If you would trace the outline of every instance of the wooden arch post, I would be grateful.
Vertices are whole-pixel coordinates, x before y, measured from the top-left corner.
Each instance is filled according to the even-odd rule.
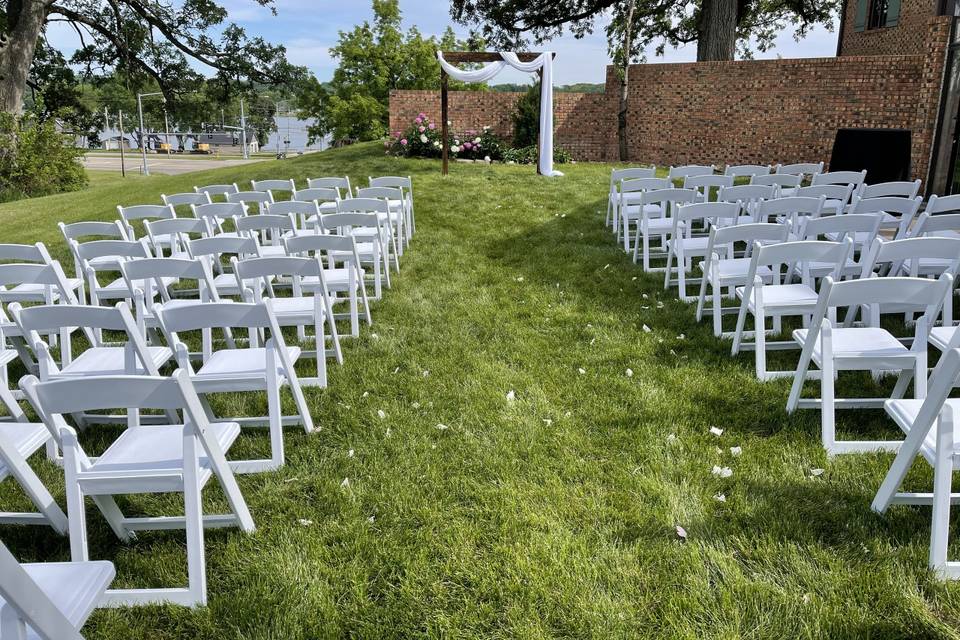
[[[448,175],[449,169],[449,152],[448,148],[449,124],[448,112],[449,108],[448,98],[449,78],[448,74],[441,68],[441,114],[442,124],[441,128],[442,144],[442,175]],[[471,52],[458,51],[454,52],[442,52],[444,59],[451,64],[466,63],[487,63],[501,61],[502,57],[497,52]],[[541,53],[523,52],[516,55],[521,62],[531,62],[541,55]],[[542,86],[542,69],[537,71]],[[537,149],[539,155],[540,142],[538,133]],[[539,162],[537,163],[537,172],[540,173]]]

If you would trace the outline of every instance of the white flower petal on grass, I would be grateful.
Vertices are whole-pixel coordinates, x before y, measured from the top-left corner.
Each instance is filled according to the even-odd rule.
[[[375,522],[375,517],[376,516],[372,515],[371,516],[367,518],[367,522],[372,524],[373,523]]]
[[[635,277],[632,277],[632,281],[636,281],[638,279],[637,276],[633,276]]]
[[[421,405],[419,404],[421,403],[414,401],[411,406],[414,409],[419,409]]]
[[[603,268],[603,270],[605,270],[609,268],[610,266],[609,262],[608,264],[606,264]]]
[[[348,459],[349,458],[353,458],[355,454],[355,453],[354,449],[350,449],[347,454]]]
[[[626,375],[628,378],[633,377],[634,373],[632,369],[628,368],[626,370]]]
[[[589,344],[592,346],[595,343],[596,339],[597,338],[592,338]]]
[[[391,428],[388,427],[386,430],[385,435],[385,437],[389,438],[392,436],[392,432]]]
[[[811,477],[818,477],[822,475],[825,471],[824,469],[820,468],[812,468],[814,469],[810,469],[810,473]]]
[[[544,422],[546,426],[551,426],[554,420],[547,418],[542,420]]]
[[[371,333],[371,338],[375,340],[379,339],[379,335],[376,333]]]
[[[650,333],[653,331],[652,330],[648,325],[644,324],[643,323],[642,330],[646,333]]]
[[[586,372],[586,370],[584,368],[580,367],[579,369],[578,367],[578,372],[580,375],[584,375]]]
[[[284,480],[284,483],[291,483],[299,480],[301,478],[297,477],[292,477],[294,478],[289,478]]]
[[[385,419],[386,415],[386,414],[383,410],[379,410],[378,409],[377,414],[380,419]]]
[[[298,522],[301,526],[309,526],[313,524],[313,521],[308,519],[299,519]]]
[[[506,400],[510,402],[514,401],[516,397],[515,391],[511,389],[506,395]]]
[[[735,457],[739,457],[742,453],[742,448],[739,446],[732,446],[734,447],[730,447],[730,454]]]
[[[568,412],[565,412],[564,417],[567,418],[571,417],[571,415],[572,415],[570,411],[566,411]]]
[[[399,366],[394,369],[393,374],[397,374],[399,372],[400,368]]]
[[[677,437],[674,433],[670,433],[666,438],[667,442],[671,443],[676,441]]]
[[[684,541],[688,540],[687,539],[688,535],[685,529],[679,525],[675,525],[675,532],[678,538]]]
[[[728,467],[721,467],[715,465],[712,469],[712,475],[722,478],[729,478],[733,473],[732,469]]]
[[[714,496],[714,499],[718,502],[724,503],[727,501],[726,497],[723,493],[719,493]]]
[[[709,430],[710,433],[718,437],[722,435],[723,434],[723,430],[718,428],[719,427],[711,426]]]
[[[644,293],[643,292],[642,297],[641,295],[642,299],[647,299],[649,298],[648,294]]]
[[[349,488],[350,486],[350,482],[349,478],[344,478],[340,484],[341,489],[342,488]]]
[[[686,336],[682,333],[677,336],[678,341],[679,340],[685,340]]]
[[[422,373],[422,377],[429,377],[430,373],[430,371],[428,370],[424,370]]]
[[[442,423],[437,423],[436,427],[438,430],[443,431],[448,429],[450,428],[446,425]]]
[[[516,278],[517,283],[518,282],[522,282],[524,281],[524,277],[522,276],[520,276]]]

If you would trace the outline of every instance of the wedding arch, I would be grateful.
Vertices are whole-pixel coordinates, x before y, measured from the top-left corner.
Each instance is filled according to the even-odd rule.
[[[447,52],[437,51],[437,57],[441,67],[441,111],[443,148],[442,149],[442,175],[448,174],[448,135],[449,131],[448,102],[448,82],[450,77],[463,82],[474,83],[484,82],[494,77],[507,66],[526,72],[536,72],[539,76],[541,88],[540,114],[538,144],[538,173],[547,176],[562,176],[562,173],[553,169],[553,89],[552,64],[555,52],[536,53],[492,52]],[[485,63],[491,63],[479,69],[467,71],[461,70],[452,65],[459,63]]]

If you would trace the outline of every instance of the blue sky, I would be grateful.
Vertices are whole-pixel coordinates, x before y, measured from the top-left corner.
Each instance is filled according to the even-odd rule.
[[[372,16],[369,0],[276,0],[277,16],[250,0],[220,0],[230,14],[229,19],[241,25],[251,34],[261,35],[271,42],[286,44],[292,63],[308,66],[321,80],[329,79],[336,65],[327,50],[337,42],[338,31],[346,30]],[[608,60],[601,22],[598,33],[579,40],[567,35],[543,47],[556,51],[555,82],[560,85],[581,82],[603,82],[605,66]],[[451,21],[449,14],[449,0],[400,0],[405,27],[416,25],[426,35],[439,35]],[[837,35],[819,27],[802,41],[796,43],[790,33],[781,34],[776,49],[756,57],[817,57],[835,55]],[[72,50],[77,38],[69,26],[53,24],[48,36],[55,45]],[[670,62],[687,61],[695,59],[695,44],[676,50],[668,50],[663,58],[657,58],[649,51],[648,60]],[[528,77],[517,72],[504,71],[494,82],[525,82]],[[462,36],[466,30],[455,25],[455,30]]]

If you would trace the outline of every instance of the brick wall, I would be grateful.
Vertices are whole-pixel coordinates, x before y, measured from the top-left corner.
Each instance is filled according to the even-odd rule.
[[[608,98],[603,94],[567,93],[555,92],[554,97],[554,144],[571,152],[574,158],[580,160],[605,160],[610,149],[610,121],[611,115]],[[516,103],[523,94],[486,91],[450,91],[449,96],[449,116],[452,131],[460,135],[469,130],[479,130],[488,125],[505,140],[510,141],[513,135],[512,117],[516,110]],[[426,113],[432,121],[440,123],[440,93],[436,91],[392,91],[390,98],[390,132],[403,131],[420,112]],[[616,135],[615,127],[611,135]]]
[[[914,44],[920,48],[912,55],[871,55],[831,58],[637,65],[630,68],[631,87],[628,118],[630,160],[669,166],[686,163],[757,163],[829,161],[837,128],[908,128],[912,135],[912,175],[926,181],[939,105],[941,83],[952,17],[926,16],[924,29],[914,24],[913,30],[922,33]],[[606,94],[555,94],[555,145],[569,149],[580,160],[616,160],[616,133],[617,80],[612,68],[607,69]],[[455,132],[490,125],[507,139],[511,138],[511,117],[520,94],[485,92],[450,92],[450,115]],[[402,128],[422,110],[439,122],[440,94],[434,91],[391,93],[391,130]],[[910,3],[918,0],[904,0],[902,26],[910,25]]]
[[[902,0],[897,26],[859,31],[854,30],[857,0],[846,0],[844,4],[844,15],[843,28],[840,38],[839,55],[846,56],[871,55],[917,55],[924,54],[926,50],[929,21],[936,14],[937,0]]]

